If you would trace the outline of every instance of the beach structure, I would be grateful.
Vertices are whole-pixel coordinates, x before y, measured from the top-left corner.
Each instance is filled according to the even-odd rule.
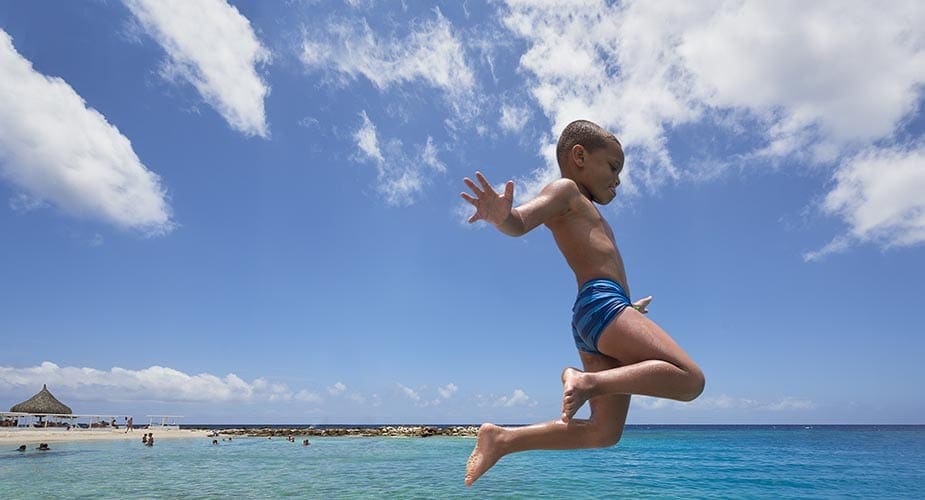
[[[48,391],[47,385],[43,384],[42,390],[27,400],[17,404],[10,408],[10,412],[32,414],[45,414],[68,415],[72,414],[71,408],[61,402]]]
[[[32,429],[51,430],[55,429],[62,430],[99,430],[108,431],[114,429],[120,429],[118,425],[112,426],[111,421],[119,416],[112,415],[68,414],[38,413],[7,412],[0,412],[0,430],[24,430]]]
[[[155,430],[179,430],[179,420],[184,417],[181,416],[167,415],[146,415],[149,419],[148,428]]]
[[[117,416],[113,415],[100,415],[74,414],[70,407],[61,402],[48,390],[47,385],[43,384],[43,389],[27,400],[12,406],[9,412],[0,412],[0,427],[9,427],[17,429],[44,429],[63,428],[66,430],[77,429],[109,430],[113,428],[112,423]]]

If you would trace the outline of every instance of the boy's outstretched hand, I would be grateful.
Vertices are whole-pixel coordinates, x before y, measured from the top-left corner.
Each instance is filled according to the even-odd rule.
[[[476,172],[476,176],[481,185],[481,190],[470,178],[464,178],[464,182],[476,196],[474,197],[465,192],[461,193],[461,197],[477,208],[475,213],[466,222],[472,223],[478,220],[484,220],[497,226],[503,223],[511,213],[513,202],[513,194],[514,184],[512,180],[506,183],[504,193],[500,195],[496,192],[487,180],[480,172]]]

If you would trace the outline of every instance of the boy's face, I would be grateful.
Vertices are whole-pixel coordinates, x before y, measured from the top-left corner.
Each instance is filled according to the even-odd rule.
[[[614,140],[607,140],[605,147],[597,149],[590,153],[585,152],[585,159],[583,171],[583,184],[590,196],[591,200],[602,205],[610,203],[616,197],[616,189],[620,182],[619,176],[622,171],[625,159],[621,146]]]

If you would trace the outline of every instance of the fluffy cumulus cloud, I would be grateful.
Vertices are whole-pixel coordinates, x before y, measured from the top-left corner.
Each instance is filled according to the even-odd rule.
[[[0,366],[0,389],[39,387],[43,384],[77,393],[92,391],[95,397],[120,400],[194,402],[225,402],[258,400],[267,401],[290,401],[294,396],[286,385],[271,382],[261,378],[248,382],[233,374],[228,374],[222,377],[206,373],[191,375],[171,368],[155,366],[139,370],[132,370],[115,367],[107,371],[85,367],[62,367],[47,361],[37,366],[21,368]],[[301,401],[315,401],[317,396],[304,391],[295,395]]]
[[[376,188],[389,205],[411,205],[434,175],[446,172],[446,165],[438,158],[439,148],[429,135],[422,146],[414,148],[421,155],[409,155],[404,151],[402,142],[396,138],[381,143],[377,127],[363,111],[360,116],[363,121],[354,133],[354,139],[360,152],[357,157],[360,161],[372,163],[376,167],[377,175]]]
[[[444,386],[437,389],[438,393],[441,397],[448,400],[451,396],[457,392],[458,388],[454,383],[449,383]]]
[[[890,138],[920,103],[925,73],[925,4],[911,0],[879,4],[861,1],[773,2],[715,0],[702,2],[634,1],[615,3],[593,0],[570,2],[509,0],[503,22],[509,30],[528,43],[519,65],[530,78],[530,92],[552,124],[550,144],[567,123],[579,117],[593,120],[619,134],[632,162],[624,183],[629,192],[687,176],[698,179],[712,174],[716,162],[704,162],[705,168],[678,164],[668,151],[669,133],[682,124],[709,123],[752,138],[755,146],[740,159],[824,166],[837,169],[837,186],[825,208],[846,219],[857,239],[881,239],[890,243],[918,240],[921,229],[914,220],[917,209],[902,198],[889,208],[839,205],[846,178],[856,179],[855,161],[844,161]],[[873,213],[884,215],[886,225],[870,232],[855,224],[856,216]],[[553,175],[554,159],[546,146],[543,151],[549,167],[527,186],[534,189]],[[882,157],[894,154],[890,151],[875,151],[867,156]],[[885,174],[890,179],[909,173]]]
[[[401,394],[413,402],[414,405],[421,408],[436,406],[449,399],[455,394],[458,388],[455,384],[451,383],[436,389],[437,395],[431,398],[424,393],[430,392],[426,386],[417,390],[399,383],[395,384]]]
[[[154,235],[170,232],[174,226],[166,194],[159,177],[143,164],[133,150],[130,141],[100,113],[89,107],[73,88],[60,78],[48,77],[35,71],[30,63],[17,52],[9,35],[0,29],[0,174],[22,191],[10,201],[10,206],[20,211],[31,210],[50,204],[69,214],[98,219],[122,227]]]
[[[510,395],[504,395],[476,396],[479,401],[479,406],[486,406],[510,408],[513,407],[534,407],[538,405],[538,402],[529,396],[526,392],[521,389],[514,389]]]
[[[866,2],[787,2],[781,3],[715,1],[680,4],[672,2],[632,2],[610,5],[602,1],[583,0],[568,10],[553,2],[510,1],[505,24],[530,44],[520,63],[533,76],[532,93],[553,123],[553,136],[576,117],[587,117],[617,131],[627,148],[638,148],[647,167],[660,167],[649,172],[649,181],[677,175],[666,145],[666,131],[674,126],[704,119],[706,110],[738,110],[766,123],[767,152],[779,155],[793,153],[797,148],[811,146],[817,158],[826,158],[845,147],[889,135],[903,117],[915,109],[921,86],[925,81],[925,36],[918,28],[925,20],[925,8],[918,2],[894,2],[887,8]]]
[[[815,260],[831,253],[844,250],[857,241],[863,242],[872,241],[887,246],[904,246],[925,243],[925,147],[914,149],[894,148],[874,149],[862,153],[850,159],[835,175],[835,186],[823,200],[822,209],[827,213],[841,217],[848,223],[850,230],[848,234],[839,236],[820,250],[807,253],[804,257],[808,260]]]
[[[269,61],[270,53],[259,41],[247,19],[234,7],[223,0],[124,0],[125,4],[153,38],[164,48],[169,58],[164,74],[169,77],[185,80],[195,87],[204,100],[221,114],[231,127],[245,134],[265,137],[269,134],[265,116],[264,101],[269,92],[269,87],[258,74],[256,67]]]
[[[365,20],[330,20],[323,31],[307,34],[301,48],[301,60],[309,70],[335,71],[345,82],[362,76],[380,89],[385,89],[398,85],[422,82],[442,91],[457,114],[464,117],[474,112],[471,105],[471,98],[475,82],[473,71],[467,63],[463,45],[454,33],[451,23],[436,9],[434,18],[415,25],[415,29],[405,38],[382,38],[376,34]]]
[[[679,50],[697,98],[714,107],[748,109],[769,123],[769,153],[789,154],[805,147],[818,159],[827,160],[846,146],[856,142],[865,143],[891,134],[899,121],[916,107],[920,85],[925,82],[925,35],[920,28],[925,19],[925,10],[920,2],[893,2],[887,7],[864,1],[835,1],[806,3],[791,1],[772,5],[764,2],[722,3],[711,9],[707,19],[685,31]]]

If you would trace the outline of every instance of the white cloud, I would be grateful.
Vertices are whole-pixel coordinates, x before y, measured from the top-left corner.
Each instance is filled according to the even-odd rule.
[[[817,260],[828,254],[846,250],[855,242],[876,242],[886,246],[906,246],[925,242],[925,147],[920,146],[916,149],[895,148],[873,149],[864,152],[848,160],[834,175],[835,186],[827,195],[822,203],[822,210],[828,214],[838,216],[847,222],[850,228],[850,234],[838,236],[820,250],[808,253],[803,257],[807,260]]]
[[[807,399],[791,397],[787,397],[775,402],[763,405],[761,409],[773,411],[803,410],[815,408],[815,403]]]
[[[634,407],[645,410],[661,410],[670,409],[691,411],[734,410],[745,410],[762,412],[767,411],[783,411],[815,409],[816,405],[813,401],[803,398],[786,396],[774,401],[762,401],[740,397],[734,397],[724,394],[703,396],[689,403],[645,396],[634,396],[631,401]]]
[[[339,20],[326,23],[326,31],[305,39],[302,46],[301,59],[307,68],[338,72],[352,79],[362,76],[382,90],[395,85],[421,81],[444,92],[449,102],[457,113],[466,116],[473,112],[471,98],[475,82],[473,72],[467,64],[463,44],[455,37],[450,22],[435,8],[435,18],[416,24],[417,29],[413,31],[404,39],[382,39],[376,35],[365,20],[351,23]]]
[[[17,212],[26,213],[48,206],[42,199],[32,197],[24,193],[18,193],[9,199],[9,205],[11,209]]]
[[[319,403],[323,401],[323,398],[317,393],[306,390],[301,390],[293,395],[293,399],[300,401],[308,402],[313,403]]]
[[[47,361],[37,366],[22,368],[0,366],[0,388],[5,389],[26,387],[31,388],[46,384],[54,389],[62,388],[73,394],[92,393],[94,397],[118,400],[196,402],[219,402],[260,400],[273,401],[287,401],[292,398],[292,392],[283,384],[273,383],[261,378],[248,382],[233,374],[228,374],[222,377],[206,373],[191,375],[167,367],[155,366],[139,370],[132,370],[114,367],[108,371],[85,367],[62,367]],[[306,392],[301,398],[309,397]]]
[[[44,76],[33,69],[31,63],[16,51],[8,34],[0,29],[0,158],[0,174],[26,193],[17,195],[9,202],[12,208],[23,211],[34,210],[47,202],[69,214],[99,219],[111,224],[153,235],[169,233],[174,227],[165,191],[158,176],[143,165],[133,150],[129,141],[97,111],[88,107],[82,98],[62,79]]]
[[[424,408],[441,404],[445,400],[449,399],[458,389],[457,385],[450,383],[436,389],[438,396],[431,399],[426,399],[422,392],[428,390],[426,386],[422,387],[418,390],[413,389],[397,382],[396,385],[403,395],[412,401],[416,407]]]
[[[749,163],[760,158],[778,163],[836,166],[878,141],[891,139],[898,126],[916,109],[925,83],[925,4],[913,0],[884,3],[832,0],[807,3],[794,0],[775,2],[714,0],[701,2],[634,1],[615,3],[592,0],[568,3],[509,0],[504,25],[528,44],[519,66],[531,76],[530,91],[553,125],[547,142],[552,145],[566,123],[584,117],[614,131],[621,138],[629,157],[623,186],[632,194],[642,185],[652,188],[686,175],[696,180],[716,176],[716,160],[678,166],[668,151],[668,132],[679,125],[711,122],[736,134],[746,134],[756,145],[742,156]],[[921,231],[914,215],[917,206],[904,199],[888,202],[889,207],[855,210],[851,204],[839,204],[837,192],[825,208],[847,218],[857,239],[893,244],[920,241]],[[525,182],[529,196],[559,173],[545,146],[546,167]],[[867,215],[883,227],[867,228],[862,220]],[[854,169],[846,165],[839,175],[857,177]],[[884,178],[905,177],[908,173],[886,174]],[[835,247],[850,245],[851,241],[842,239]]]
[[[521,389],[515,389],[510,396],[501,396],[495,399],[492,406],[512,407],[517,406],[526,406],[531,407],[537,405],[537,402],[531,398]]]
[[[260,43],[247,19],[233,6],[222,0],[122,0],[150,34],[164,49],[170,58],[166,74],[175,75],[192,84],[208,104],[217,110],[233,128],[248,135],[267,137],[269,132],[265,117],[264,100],[270,89],[257,73],[256,66],[270,61],[270,52]]]
[[[501,115],[499,123],[502,129],[516,134],[522,132],[523,127],[525,126],[529,118],[529,108],[504,104],[501,109]]]
[[[440,387],[439,386],[437,390],[439,395],[444,399],[448,399],[457,392],[458,388],[455,384],[449,382],[446,386]]]
[[[337,382],[326,389],[331,396],[338,396],[362,405],[366,400],[365,396],[358,392],[348,392],[348,386],[341,382]],[[318,399],[321,399],[319,395]]]
[[[435,144],[432,137],[428,136],[423,150],[421,159],[424,164],[430,167],[437,172],[444,173],[446,172],[446,165],[437,157],[438,149]]]
[[[391,205],[409,205],[413,203],[435,173],[444,173],[447,166],[437,157],[438,149],[432,138],[428,135],[425,145],[414,149],[422,152],[416,157],[409,157],[403,150],[403,143],[397,139],[392,139],[381,145],[377,128],[364,111],[360,115],[363,121],[354,134],[355,141],[362,154],[357,157],[362,161],[371,161],[377,169],[376,189],[384,196],[386,202]]]
[[[925,11],[920,2],[892,2],[888,5],[859,1],[801,2],[791,0],[773,4],[765,2],[723,3],[710,9],[709,18],[683,33],[679,50],[699,98],[710,105],[722,108],[746,108],[764,117],[770,124],[771,149],[777,154],[786,154],[803,144],[811,145],[818,159],[829,159],[830,153],[858,141],[867,142],[890,135],[899,121],[915,108],[919,92],[917,86],[925,81],[925,36],[920,28],[925,20]]]
[[[358,146],[363,153],[378,164],[383,164],[385,160],[379,147],[377,130],[375,126],[371,121],[364,110],[361,114],[363,121],[360,127],[354,135],[356,141]]]
[[[673,402],[670,400],[645,396],[634,396],[631,400],[631,406],[647,410],[659,410],[670,406]]]
[[[420,402],[421,398],[419,394],[414,390],[399,383],[395,383],[406,397],[416,402]]]

